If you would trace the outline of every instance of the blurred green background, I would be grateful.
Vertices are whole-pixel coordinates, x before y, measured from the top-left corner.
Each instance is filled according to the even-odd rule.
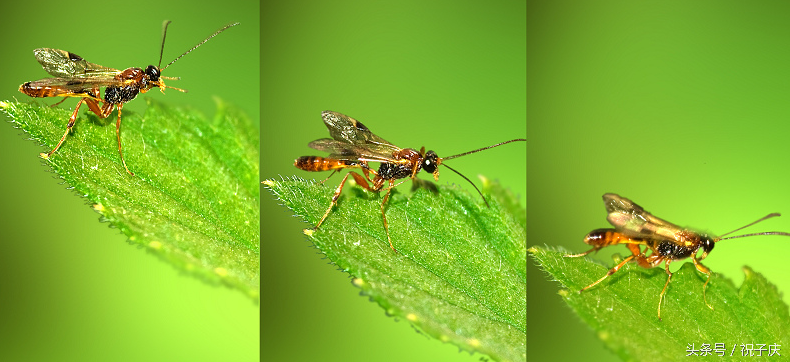
[[[678,224],[718,234],[725,233],[775,211],[786,215],[752,227],[748,231],[790,231],[790,190],[788,186],[790,66],[790,4],[783,2],[640,2],[620,1],[574,2],[530,1],[528,8],[528,97],[529,169],[528,244],[533,245],[558,245],[576,253],[588,250],[582,236],[594,229],[608,226],[601,195],[609,191],[628,197],[658,216]],[[528,273],[528,359],[532,361],[559,360],[617,360],[556,294],[560,287],[530,262]],[[720,244],[704,262],[711,270],[733,279],[738,286],[743,280],[742,265],[749,265],[778,286],[788,302],[790,240],[775,236],[729,240]],[[613,247],[593,257],[611,266],[613,252],[627,254],[625,247]],[[778,341],[698,341],[686,343],[774,343]],[[677,270],[682,263],[674,263],[670,270]],[[673,298],[671,286],[666,298]],[[678,350],[679,360],[686,352]]]
[[[98,221],[99,215],[50,173],[37,154],[47,150],[27,140],[6,121],[0,127],[0,186],[5,192],[0,209],[3,227],[0,276],[0,361],[255,361],[259,360],[260,308],[239,292],[223,287],[212,287],[177,270],[153,256],[126,243],[125,236]],[[123,111],[145,112],[144,96],[174,105],[192,106],[212,117],[216,109],[211,96],[217,95],[238,105],[254,119],[259,119],[259,82],[260,28],[259,3],[251,1],[199,2],[169,2],[153,1],[76,3],[60,1],[5,2],[1,16],[0,31],[3,36],[3,70],[0,74],[0,100],[17,99],[24,102],[33,100],[17,91],[20,84],[48,76],[32,55],[35,48],[48,47],[70,50],[92,62],[113,68],[142,67],[158,63],[162,20],[172,20],[165,47],[164,65],[230,21],[242,22],[167,68],[162,75],[183,77],[167,85],[188,89],[189,94],[170,90],[164,96],[155,90],[128,104]],[[72,110],[78,101],[69,99],[59,107]],[[58,100],[46,99],[38,103],[50,105]],[[83,107],[80,117],[88,110]]]
[[[526,10],[524,1],[503,1],[496,4],[468,1],[413,1],[391,2],[350,1],[315,1],[307,3],[272,2],[262,5],[262,178],[299,177],[322,180],[329,174],[299,171],[292,165],[295,157],[326,154],[306,147],[309,142],[329,135],[319,115],[326,109],[337,111],[358,119],[378,135],[402,147],[428,147],[444,157],[526,135]],[[266,191],[262,192],[262,312],[262,347],[264,360],[320,361],[480,361],[480,356],[459,352],[457,347],[420,335],[405,321],[387,317],[382,308],[359,295],[347,274],[339,271],[317,252],[301,231],[309,225],[297,220]],[[526,200],[526,145],[519,142],[447,162],[480,185],[478,173],[496,179]],[[474,193],[472,186],[445,169],[439,182],[457,184]],[[334,188],[343,175],[335,175],[327,184]],[[397,189],[408,194],[408,183]]]

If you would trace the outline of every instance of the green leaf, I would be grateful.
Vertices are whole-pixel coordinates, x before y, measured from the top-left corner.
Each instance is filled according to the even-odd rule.
[[[133,112],[123,112],[122,134],[124,155],[133,176],[124,171],[118,151],[115,128],[115,113],[103,121],[92,114],[79,113],[76,124],[61,148],[45,162],[81,196],[85,197],[102,217],[127,235],[130,243],[143,246],[179,268],[212,283],[221,283],[240,290],[258,302],[260,288],[259,173],[259,135],[255,124],[233,107],[219,100],[217,115],[209,122],[198,112],[177,108],[171,108],[147,98],[148,107],[143,117]],[[32,139],[45,146],[44,152],[51,150],[63,135],[71,110],[11,102],[0,102],[0,106],[11,118],[15,126],[25,131]]]
[[[756,351],[764,343],[762,355],[767,357],[769,345],[778,344],[782,355],[782,346],[790,346],[790,314],[775,286],[748,267],[744,267],[745,279],[739,290],[729,279],[714,273],[707,287],[707,301],[715,308],[711,311],[704,303],[702,289],[706,276],[695,269],[692,263],[686,263],[673,275],[661,308],[662,320],[657,317],[658,297],[668,277],[663,267],[645,269],[628,262],[624,267],[601,283],[578,294],[579,290],[604,276],[613,264],[607,267],[585,257],[565,258],[566,252],[534,246],[529,250],[544,270],[570,290],[561,290],[559,294],[583,320],[593,328],[604,343],[624,360],[649,361],[687,360],[690,349],[700,350],[705,342],[713,349],[716,343],[725,343],[725,356],[741,356],[743,344],[752,344]]]
[[[358,187],[346,187],[354,190],[341,198],[319,230],[306,229],[314,244],[336,264],[354,277],[353,283],[385,309],[389,315],[404,318],[427,334],[446,342],[451,342],[466,350],[482,352],[502,361],[525,361],[526,357],[526,222],[524,208],[517,205],[513,196],[494,183],[484,180],[484,189],[491,207],[487,208],[478,195],[472,195],[455,186],[440,186],[438,196],[420,188],[409,197],[393,189],[386,211],[390,234],[397,253],[390,248],[383,225],[380,205],[384,195],[367,192]],[[297,178],[279,181],[269,180],[263,182],[286,206],[313,226],[323,216],[336,188]]]

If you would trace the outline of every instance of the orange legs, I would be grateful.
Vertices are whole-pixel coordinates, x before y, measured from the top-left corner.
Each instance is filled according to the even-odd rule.
[[[65,140],[75,124],[79,108],[84,103],[88,104],[89,109],[99,117],[103,119],[108,117],[111,113],[115,104],[109,103],[104,103],[102,107],[98,104],[103,100],[87,97],[82,97],[78,103],[68,122],[67,127],[62,137],[56,146],[50,152],[39,154],[42,158],[47,159],[53,155],[61,146]],[[123,104],[119,102],[118,107],[118,117],[116,125],[116,129],[118,144],[118,148],[122,163],[125,169],[130,175],[134,175],[128,168],[123,157],[122,151],[120,130],[121,122],[121,111]]]

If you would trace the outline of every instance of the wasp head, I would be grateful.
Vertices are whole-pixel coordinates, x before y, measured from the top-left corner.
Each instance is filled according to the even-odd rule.
[[[159,87],[161,92],[164,93],[164,89],[168,88],[177,90],[181,92],[187,92],[186,90],[178,88],[165,85],[163,79],[176,80],[180,79],[177,77],[165,77],[161,75],[162,68],[156,67],[158,66],[149,65],[144,71],[145,76],[148,78],[148,83],[149,85],[146,90],[152,87]]]
[[[144,73],[148,76],[150,81],[156,83],[160,80],[160,77],[161,73],[159,68],[155,66],[151,65],[150,65],[145,69]]]
[[[423,159],[422,165],[422,169],[433,174],[434,179],[438,181],[439,172],[438,171],[438,167],[441,163],[441,160],[435,152],[430,149],[425,155]]]
[[[703,235],[700,239],[700,243],[699,248],[702,248],[704,251],[702,255],[699,260],[701,260],[705,258],[710,252],[714,247],[717,240],[707,235]]]

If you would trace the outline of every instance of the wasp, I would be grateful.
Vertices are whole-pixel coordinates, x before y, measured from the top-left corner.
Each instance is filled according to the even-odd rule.
[[[54,77],[24,83],[19,87],[19,91],[31,97],[64,97],[63,102],[69,97],[81,98],[69,119],[66,130],[59,142],[50,152],[40,154],[41,158],[48,159],[60,148],[76,121],[78,110],[83,103],[87,104],[89,110],[102,119],[107,118],[117,105],[117,115],[116,130],[119,154],[124,167],[130,175],[134,175],[128,168],[123,157],[120,132],[121,120],[121,111],[124,104],[132,100],[140,93],[144,93],[157,86],[163,94],[165,87],[186,93],[186,90],[165,85],[164,80],[178,80],[178,77],[166,77],[161,75],[162,71],[190,52],[227,29],[240,23],[232,23],[220,29],[163,67],[161,67],[166,32],[170,21],[164,21],[163,26],[163,33],[158,66],[150,65],[144,69],[133,67],[122,70],[115,69],[88,62],[75,53],[58,49],[46,48],[34,49],[34,55],[45,71]],[[100,94],[100,87],[105,87],[103,98]]]
[[[673,274],[669,271],[669,263],[690,257],[697,270],[708,277],[703,285],[703,301],[713,311],[713,307],[707,301],[705,292],[712,274],[710,270],[701,263],[713,249],[718,241],[760,235],[777,235],[790,236],[788,232],[765,232],[723,237],[770,218],[780,216],[780,213],[772,213],[758,220],[720,236],[709,235],[683,228],[654,216],[632,201],[616,194],[608,193],[603,198],[608,215],[606,220],[616,228],[612,229],[596,229],[585,236],[584,242],[594,247],[584,253],[568,255],[564,257],[581,257],[607,246],[625,244],[632,254],[610,270],[600,279],[581,289],[579,293],[591,288],[615,273],[628,262],[633,261],[643,268],[651,268],[663,264],[668,277],[659,297],[658,312],[658,319],[661,320],[661,305]],[[702,255],[697,256],[701,249]]]
[[[489,149],[513,142],[526,141],[526,139],[514,139],[460,154],[441,158],[433,150],[425,151],[425,147],[421,147],[419,151],[411,148],[400,148],[374,134],[362,123],[341,113],[324,110],[322,118],[332,138],[317,139],[307,145],[316,150],[330,152],[329,157],[311,156],[302,156],[294,161],[294,166],[304,171],[334,171],[322,183],[329,179],[333,174],[344,169],[360,169],[363,175],[353,171],[349,172],[340,183],[332,197],[330,205],[313,230],[317,230],[330,214],[338,199],[349,176],[353,177],[357,184],[369,191],[378,192],[388,184],[381,206],[382,220],[389,244],[393,251],[398,251],[394,248],[389,232],[385,211],[385,207],[392,189],[409,179],[413,181],[415,186],[421,186],[436,192],[435,185],[415,177],[423,169],[431,174],[437,182],[439,175],[438,166],[443,165],[472,184],[488,206],[488,202],[474,183],[459,172],[445,164],[444,161]],[[368,162],[380,163],[378,170],[372,169]],[[405,180],[395,184],[400,178]]]

